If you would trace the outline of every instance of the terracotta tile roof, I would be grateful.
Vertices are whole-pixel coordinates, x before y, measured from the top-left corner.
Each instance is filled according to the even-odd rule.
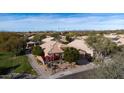
[[[93,49],[89,48],[87,44],[85,43],[84,39],[78,40],[79,39],[75,39],[75,40],[68,44],[67,46],[77,48],[75,49],[80,49],[86,51],[86,52],[91,54],[92,56],[93,54]]]
[[[51,53],[62,53],[63,51],[61,48],[61,44],[58,42],[56,42],[52,47],[50,51],[48,52]]]
[[[64,51],[61,49],[61,46],[62,44],[58,42],[54,41],[50,41],[45,43],[41,45],[40,45],[43,49],[44,47],[45,56],[46,56],[50,53],[60,53]]]

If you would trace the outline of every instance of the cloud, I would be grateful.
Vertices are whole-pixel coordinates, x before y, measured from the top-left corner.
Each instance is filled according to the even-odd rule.
[[[63,14],[52,14],[30,15],[29,13],[28,17],[25,13],[25,15],[17,14],[19,15],[12,15],[6,14],[6,16],[0,15],[0,30],[15,31],[38,31],[55,30],[91,30],[96,30],[117,29],[124,29],[124,15],[122,14],[112,14],[108,16],[104,14],[105,15],[94,15],[88,14],[84,16],[83,14],[69,14],[71,15]]]

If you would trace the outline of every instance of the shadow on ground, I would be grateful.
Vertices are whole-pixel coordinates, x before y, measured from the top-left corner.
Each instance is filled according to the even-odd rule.
[[[14,66],[8,67],[0,67],[0,75],[5,75],[9,73],[20,66],[19,64]]]

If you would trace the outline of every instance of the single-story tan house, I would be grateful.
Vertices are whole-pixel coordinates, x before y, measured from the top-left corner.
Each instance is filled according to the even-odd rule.
[[[79,39],[75,39],[75,40],[68,44],[66,45],[69,47],[73,47],[79,50],[82,50],[89,54],[91,54],[92,57],[93,55],[93,49],[89,48],[84,39],[78,40]]]
[[[51,54],[53,54],[62,53],[63,51],[61,47],[61,45],[64,45],[56,41],[50,41],[45,43],[41,45],[40,46],[44,49],[45,55],[46,56],[47,56]]]
[[[62,57],[63,51],[61,47],[61,45],[64,45],[57,41],[50,41],[45,43],[41,45],[40,45],[44,50],[45,54],[44,59],[45,62],[48,62],[61,59]]]
[[[124,38],[119,38],[116,42],[116,43],[119,47],[119,45],[124,45]]]
[[[52,41],[53,37],[48,37],[42,40],[43,42],[47,42]]]
[[[29,40],[31,40],[35,37],[33,36],[28,37]]]

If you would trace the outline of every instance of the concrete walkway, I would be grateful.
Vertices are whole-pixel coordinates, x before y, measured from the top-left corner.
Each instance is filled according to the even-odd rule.
[[[67,70],[63,72],[59,72],[55,74],[48,77],[49,79],[53,79],[63,77],[64,76],[73,74],[81,72],[86,71],[93,69],[97,67],[95,64],[91,63],[89,63],[89,64],[78,67],[70,70]]]
[[[45,69],[40,66],[37,62],[35,58],[32,54],[27,54],[29,61],[29,62],[34,70],[36,71],[39,76],[38,78],[46,78],[50,76],[46,73]]]

